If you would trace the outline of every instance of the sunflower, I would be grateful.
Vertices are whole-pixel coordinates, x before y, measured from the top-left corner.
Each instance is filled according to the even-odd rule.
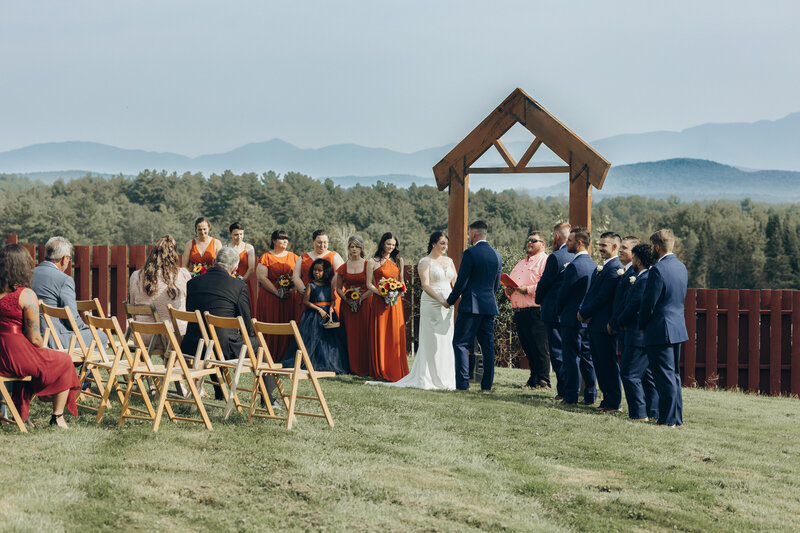
[[[287,287],[290,285],[290,281],[287,279],[281,279],[279,283],[281,287]]]
[[[352,300],[356,301],[360,299],[360,293],[356,291],[353,291],[350,296],[351,300]]]
[[[381,286],[379,290],[380,294],[384,296],[388,293],[388,291],[385,286]]]
[[[201,273],[203,266],[202,264],[197,264],[193,267],[193,271],[196,275],[197,274]]]

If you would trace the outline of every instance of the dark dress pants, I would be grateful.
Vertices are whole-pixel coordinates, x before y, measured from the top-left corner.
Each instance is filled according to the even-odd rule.
[[[469,389],[469,350],[473,347],[476,336],[483,355],[483,378],[481,384],[481,390],[490,390],[493,384],[494,364],[494,315],[476,314],[464,312],[458,312],[454,328],[453,346],[455,358],[456,388],[460,390]]]
[[[681,383],[679,371],[680,344],[669,344],[665,345],[650,345],[645,347],[648,358],[650,371],[652,372],[659,398],[658,424],[669,425],[682,425],[682,404]]]
[[[589,333],[591,353],[598,384],[600,389],[603,393],[603,398],[600,404],[601,408],[617,409],[621,408],[622,394],[619,366],[616,349],[616,336],[609,335],[606,331],[590,330]]]
[[[547,333],[545,324],[541,320],[541,311],[537,306],[514,310],[514,319],[520,343],[529,363],[530,375],[527,385],[534,386],[545,384],[550,387],[550,359],[547,348]]]
[[[564,389],[565,377],[563,373],[563,359],[562,348],[561,327],[558,321],[553,323],[546,323],[546,328],[549,352],[549,356],[553,371],[556,376],[556,388],[557,394],[563,398],[564,394]]]
[[[649,369],[649,362],[644,347],[623,345],[620,372],[630,418],[637,419],[648,417],[652,419],[657,419],[658,413],[658,396],[652,374]]]
[[[582,376],[584,383],[584,403],[591,404],[595,402],[597,394],[596,379],[587,337],[587,329],[583,327],[562,326],[561,333],[562,342],[563,370],[565,379],[563,399],[565,403],[576,404],[578,400]]]

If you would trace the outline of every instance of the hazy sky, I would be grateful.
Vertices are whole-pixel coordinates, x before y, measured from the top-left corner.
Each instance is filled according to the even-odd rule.
[[[42,142],[73,140],[95,141],[127,148],[177,152],[190,156],[225,151],[247,143],[280,138],[304,148],[350,143],[412,151],[459,141],[516,87],[521,87],[586,141],[622,133],[680,129],[707,122],[743,122],[780,118],[800,109],[800,31],[800,2],[718,0],[655,2],[638,0],[574,1],[340,1],[47,1],[0,0],[0,152]]]

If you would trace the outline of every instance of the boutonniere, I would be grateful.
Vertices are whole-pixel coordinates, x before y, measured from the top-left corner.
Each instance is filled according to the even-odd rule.
[[[636,276],[630,276],[629,278],[629,282],[632,286],[636,281]]]
[[[566,262],[563,265],[564,270],[570,263],[571,262]]]
[[[619,268],[617,271],[617,275],[620,276],[622,276],[624,274],[625,270],[623,268]]]
[[[603,265],[598,265],[596,269],[596,270],[598,273],[602,272],[603,268],[604,268]]]

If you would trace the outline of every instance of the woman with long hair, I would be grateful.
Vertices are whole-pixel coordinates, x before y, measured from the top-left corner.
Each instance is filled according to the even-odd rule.
[[[143,267],[131,274],[129,282],[129,302],[135,304],[155,304],[160,320],[169,320],[168,304],[179,310],[185,310],[185,305],[187,290],[187,284],[191,277],[189,271],[179,266],[176,241],[168,234],[159,239],[151,250]],[[184,334],[186,329],[186,322],[179,321],[180,334]],[[148,317],[138,317],[142,320],[148,320]]]
[[[317,229],[312,234],[313,251],[302,254],[295,264],[293,272],[293,280],[295,288],[301,296],[305,291],[305,288],[310,281],[310,268],[313,262],[317,259],[324,259],[330,263],[335,273],[344,261],[337,252],[328,250],[329,240],[327,232],[323,229]],[[339,309],[339,300],[338,295],[334,295],[334,308],[338,315]],[[296,313],[296,318],[298,321],[304,310],[302,303],[298,307]]]
[[[23,421],[27,419],[31,400],[34,395],[43,401],[53,403],[50,424],[68,428],[63,416],[65,406],[74,417],[78,415],[75,399],[80,389],[79,379],[70,356],[65,353],[44,348],[40,330],[38,297],[30,288],[32,277],[33,261],[27,250],[20,244],[8,244],[0,250],[0,375],[12,377],[31,377],[31,381],[17,383],[12,394],[13,401]]]
[[[270,249],[260,256],[256,269],[256,274],[259,286],[258,295],[258,303],[255,316],[259,321],[274,323],[286,323],[296,318],[297,307],[302,304],[302,300],[292,284],[293,269],[298,259],[297,255],[288,250],[289,236],[287,232],[281,229],[272,232],[270,242]],[[278,361],[282,359],[289,342],[288,337],[270,335],[265,338],[273,360]]]
[[[369,309],[373,293],[367,290],[366,278],[367,264],[363,250],[364,246],[363,239],[357,235],[353,235],[348,240],[348,260],[337,269],[336,291],[341,299],[340,310],[340,319],[346,333],[348,346],[348,354],[351,373],[361,376],[369,376]]]
[[[182,260],[182,266],[191,272],[195,266],[200,265],[206,269],[213,266],[217,251],[221,249],[222,245],[221,241],[215,238],[210,235],[211,227],[210,221],[206,217],[202,216],[196,219],[194,225],[195,226],[196,238],[189,241],[185,244]]]
[[[392,302],[389,294],[382,294],[379,284],[382,278],[393,279],[403,284],[404,261],[399,254],[399,244],[397,239],[392,233],[388,232],[382,235],[374,257],[367,262],[366,286],[375,296],[370,308],[369,361],[369,376],[384,378],[392,382],[397,381],[409,373],[406,348],[405,323],[401,295]]]

